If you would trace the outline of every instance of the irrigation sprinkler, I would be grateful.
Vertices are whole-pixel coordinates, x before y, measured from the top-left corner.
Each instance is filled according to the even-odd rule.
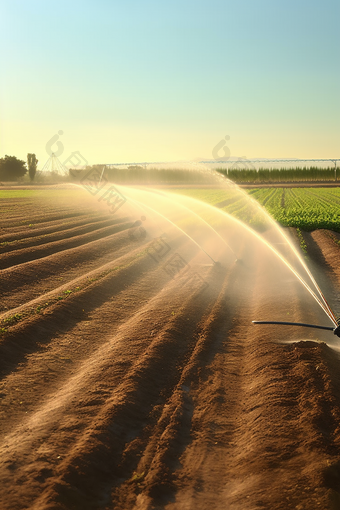
[[[283,325],[287,325],[305,327],[333,331],[334,335],[338,336],[340,339],[340,319],[337,320],[338,324],[336,328],[331,327],[315,325],[304,323],[287,322],[273,321],[252,321],[253,324],[268,324]]]

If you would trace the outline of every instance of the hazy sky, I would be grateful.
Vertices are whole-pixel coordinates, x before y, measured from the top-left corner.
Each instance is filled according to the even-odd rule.
[[[199,158],[212,158],[212,150],[220,140],[229,135],[228,147],[232,156],[277,158],[284,157],[318,158],[339,157],[340,2],[336,0],[237,0],[173,0],[169,2],[157,0],[58,0],[2,0],[0,5],[1,105],[0,157],[9,154],[25,159],[27,152],[35,152],[41,165],[49,157],[44,146],[62,129],[62,162],[77,150],[89,164],[100,163],[189,160]]]

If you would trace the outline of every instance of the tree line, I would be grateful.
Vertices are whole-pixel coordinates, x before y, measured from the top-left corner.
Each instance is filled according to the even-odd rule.
[[[0,158],[0,180],[7,181],[14,181],[24,176],[28,171],[31,182],[34,180],[36,174],[38,161],[35,154],[29,153],[27,156],[27,163],[24,161],[19,159],[14,156],[7,156],[6,154],[4,158]]]

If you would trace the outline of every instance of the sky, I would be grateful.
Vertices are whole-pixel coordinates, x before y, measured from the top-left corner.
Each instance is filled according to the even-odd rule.
[[[87,164],[212,159],[221,140],[226,140],[224,149],[231,157],[254,158],[339,158],[339,129],[340,97],[339,91],[340,5],[338,0],[315,1],[311,0],[173,0],[169,2],[157,0],[29,0],[1,0],[0,5],[0,45],[1,71],[0,96],[0,158],[6,154],[25,159],[28,152],[37,154],[40,168],[52,152],[56,152],[62,162]]]

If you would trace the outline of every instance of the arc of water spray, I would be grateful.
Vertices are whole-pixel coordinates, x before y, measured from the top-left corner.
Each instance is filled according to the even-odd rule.
[[[161,213],[153,208],[137,200],[133,199],[130,196],[129,199],[133,202],[138,204],[142,204],[145,208],[153,212],[169,223],[177,229],[182,233],[190,240],[206,255],[207,255],[214,265],[218,264],[217,263],[200,245],[195,239],[194,239],[186,232],[173,222]]]
[[[227,248],[231,251],[234,256],[236,261],[238,260],[238,259],[236,255],[232,249],[221,235],[203,218],[198,214],[188,207],[184,205],[181,203],[179,204],[172,199],[168,193],[164,193],[154,189],[150,189],[147,191],[160,195],[164,197],[169,201],[174,204],[179,205],[179,206],[192,214],[207,226],[211,230],[217,235]],[[179,195],[175,194],[176,197],[183,198],[181,195]]]
[[[328,303],[320,288],[317,283],[308,267],[301,257],[298,251],[283,231],[276,222],[258,202],[251,197],[243,190],[233,182],[228,179],[224,176],[218,174],[217,179],[222,183],[226,181],[230,185],[244,196],[246,200],[250,200],[269,220],[279,231],[279,233],[290,247],[309,277],[320,297],[323,302],[324,306],[322,307],[325,312],[325,307],[328,311],[327,314],[334,324],[337,324],[335,315]],[[216,174],[214,174],[214,175],[216,179]]]
[[[144,204],[135,200],[130,197],[129,198],[129,205],[132,201],[132,205],[136,208],[137,208],[144,213],[147,209],[147,206]],[[161,232],[160,237],[161,237],[163,233],[161,229],[159,227],[157,223],[153,221],[154,225],[155,224],[158,231]],[[126,189],[125,188],[124,186],[117,186],[116,187],[122,188]]]
[[[266,212],[255,200],[251,199],[256,205],[266,216],[273,225],[278,228],[280,234],[286,242],[291,248],[293,252],[297,257],[299,261],[311,280],[319,294],[321,298],[329,312],[333,317],[336,322],[336,318],[327,301],[315,279],[308,267],[301,257],[297,249],[291,243],[287,236],[277,224],[275,220],[268,214]]]
[[[234,183],[226,179],[228,182],[232,183],[235,188],[244,196],[246,200],[250,200],[268,219],[271,224],[278,229],[279,233],[290,247],[309,277],[316,289],[320,297],[328,311],[330,316],[332,316],[332,322],[336,325],[336,317],[328,303],[320,288],[311,272],[305,262],[304,262],[295,246],[291,243],[289,239],[277,223],[258,202],[247,194]]]
[[[315,293],[309,286],[307,283],[283,256],[268,242],[261,236],[247,225],[241,221],[227,213],[216,208],[204,202],[198,201],[191,197],[186,197],[191,201],[198,202],[199,205],[213,210],[214,212],[227,217],[245,229],[258,239],[270,249],[290,270],[298,279],[302,284],[308,291],[316,301],[336,327],[338,326],[334,314],[328,310],[328,309]]]

